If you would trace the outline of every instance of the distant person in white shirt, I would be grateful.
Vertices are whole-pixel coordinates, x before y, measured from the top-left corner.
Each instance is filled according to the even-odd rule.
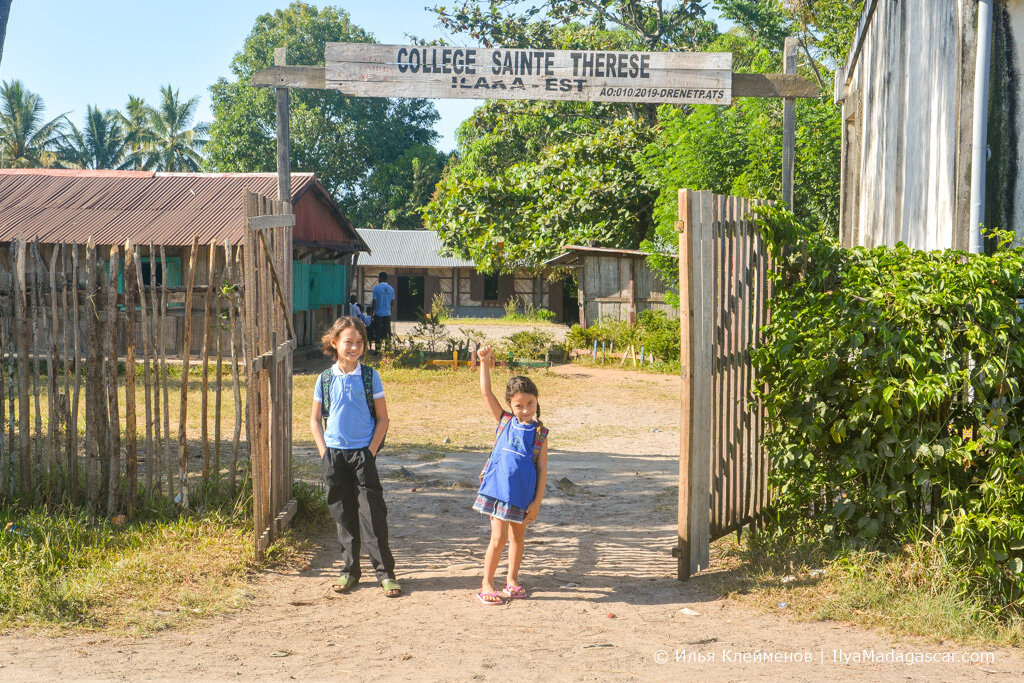
[[[386,344],[390,339],[392,333],[391,328],[391,321],[392,309],[395,299],[395,291],[387,282],[387,274],[383,271],[378,274],[378,284],[372,289],[372,311],[373,315],[371,340],[376,343],[376,352],[380,351],[382,344]]]

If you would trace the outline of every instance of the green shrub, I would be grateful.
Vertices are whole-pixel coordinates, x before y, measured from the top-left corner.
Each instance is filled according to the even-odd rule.
[[[771,512],[776,531],[845,539],[861,546],[897,546],[923,524],[998,604],[1011,604],[1024,594],[1024,393],[1024,327],[1017,301],[1024,293],[1024,251],[1002,249],[990,257],[953,251],[921,252],[904,246],[843,250],[835,240],[796,223],[790,213],[764,208],[761,226],[778,267],[770,321],[764,328],[764,344],[754,355],[769,427],[764,443],[771,457],[774,498]]]
[[[619,349],[624,349],[631,345],[635,347],[637,354],[644,347],[647,355],[653,355],[664,361],[673,362],[678,361],[680,349],[680,328],[678,319],[671,318],[663,311],[642,311],[632,326],[626,321],[615,320],[607,317],[585,329],[578,325],[573,325],[567,333],[567,341],[574,348],[591,349],[595,341],[608,343]]]
[[[541,359],[554,342],[554,338],[551,333],[541,330],[523,330],[509,335],[502,340],[499,346],[499,351],[504,354],[512,353],[515,359]]]
[[[522,310],[520,310],[520,302],[518,298],[513,296],[508,299],[504,305],[505,314],[502,319],[517,322],[553,322],[555,318],[555,313],[547,308],[540,307],[536,307],[532,301],[528,300],[522,304]]]

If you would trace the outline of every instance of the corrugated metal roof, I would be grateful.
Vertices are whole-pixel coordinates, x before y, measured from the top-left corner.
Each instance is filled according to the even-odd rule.
[[[277,176],[273,173],[159,173],[143,171],[32,169],[0,169],[0,242],[11,241],[20,235],[47,243],[85,243],[90,236],[100,245],[119,244],[129,239],[138,244],[189,245],[197,234],[201,243],[227,239],[237,243],[244,238],[242,189],[274,197],[277,191]],[[326,244],[353,243],[362,250],[368,248],[313,173],[292,173],[292,198],[297,205],[311,189],[318,200],[328,205],[337,218],[335,235],[306,235],[303,226],[297,222],[294,239]]]
[[[580,252],[594,253],[612,255],[642,257],[649,255],[645,251],[627,249],[595,247],[575,245],[567,245],[563,247],[564,253],[545,262],[544,265],[551,266],[567,264],[578,258]]]
[[[418,267],[475,267],[474,261],[452,257],[440,256],[442,245],[436,232],[424,230],[405,230],[359,229],[358,232],[369,246],[372,253],[360,255],[358,265],[363,266]]]

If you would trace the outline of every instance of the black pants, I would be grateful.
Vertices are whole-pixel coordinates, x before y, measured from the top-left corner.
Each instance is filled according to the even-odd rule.
[[[376,341],[378,348],[390,338],[392,333],[391,326],[391,316],[381,316],[375,315],[372,319],[370,337],[371,341]]]
[[[378,581],[394,577],[394,560],[388,544],[387,510],[375,461],[368,448],[351,450],[328,448],[322,460],[328,508],[336,524],[342,553],[343,571],[358,579],[361,573],[359,561],[361,548],[361,539],[365,541]]]

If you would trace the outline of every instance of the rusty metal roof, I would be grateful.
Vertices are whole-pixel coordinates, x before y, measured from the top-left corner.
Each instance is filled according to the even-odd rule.
[[[98,245],[119,244],[130,238],[136,244],[190,245],[197,234],[201,243],[227,239],[238,244],[244,237],[242,189],[274,197],[277,191],[277,176],[273,173],[166,173],[142,171],[37,169],[0,169],[0,242],[9,242],[20,235],[46,243],[85,243],[91,236]],[[369,249],[314,173],[292,173],[292,198],[298,215],[293,237],[305,243],[330,245],[348,244],[363,252]],[[298,208],[303,201],[320,201],[335,219],[330,227],[303,225]]]

